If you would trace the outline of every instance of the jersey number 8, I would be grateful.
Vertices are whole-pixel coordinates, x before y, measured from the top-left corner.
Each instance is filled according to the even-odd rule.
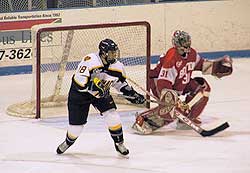
[[[80,66],[79,71],[79,73],[84,73],[87,68],[86,66]]]

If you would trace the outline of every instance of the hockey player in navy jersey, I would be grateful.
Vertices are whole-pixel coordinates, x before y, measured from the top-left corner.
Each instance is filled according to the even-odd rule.
[[[130,102],[136,104],[143,104],[145,100],[144,96],[136,92],[126,81],[126,77],[123,64],[117,60],[120,55],[119,49],[116,43],[110,39],[103,39],[99,45],[99,53],[91,53],[85,56],[79,64],[77,69],[72,78],[72,82],[68,96],[68,106],[69,126],[67,132],[65,141],[58,146],[57,151],[58,155],[64,153],[77,139],[87,121],[89,110],[91,104],[103,115],[111,136],[113,140],[116,151],[121,155],[126,156],[129,154],[129,150],[124,146],[123,132],[120,117],[116,110],[117,108],[115,103],[110,93],[110,87],[113,87],[124,94]]]

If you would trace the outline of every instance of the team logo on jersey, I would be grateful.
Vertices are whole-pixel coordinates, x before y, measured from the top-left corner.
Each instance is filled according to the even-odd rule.
[[[177,68],[178,68],[182,65],[182,61],[177,61],[176,64]]]
[[[90,56],[86,56],[85,58],[84,56],[84,61],[87,61],[91,59],[91,57]]]

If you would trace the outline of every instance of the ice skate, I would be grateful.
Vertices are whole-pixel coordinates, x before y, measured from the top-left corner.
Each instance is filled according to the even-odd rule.
[[[65,152],[71,145],[68,145],[66,141],[65,141],[59,145],[56,151],[58,153],[56,154],[61,154]]]
[[[127,158],[128,158],[129,150],[124,146],[123,142],[119,142],[121,143],[115,143],[115,148],[117,152],[118,152],[120,156]]]

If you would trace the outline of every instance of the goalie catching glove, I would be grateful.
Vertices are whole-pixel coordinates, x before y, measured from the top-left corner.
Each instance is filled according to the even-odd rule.
[[[210,74],[219,78],[221,78],[225,76],[231,75],[233,71],[232,63],[232,59],[229,56],[225,55],[225,56],[216,60],[212,61],[205,61],[203,64],[202,73],[205,74]]]
[[[131,86],[127,85],[123,87],[119,90],[123,93],[123,95],[128,97],[124,97],[132,103],[135,104],[142,104],[146,101],[145,100],[144,96],[136,92]]]

